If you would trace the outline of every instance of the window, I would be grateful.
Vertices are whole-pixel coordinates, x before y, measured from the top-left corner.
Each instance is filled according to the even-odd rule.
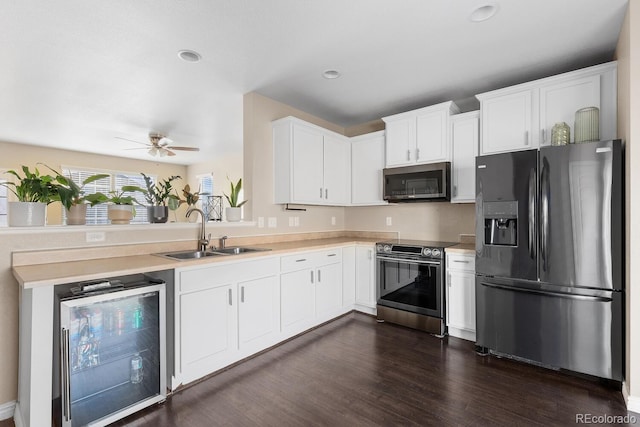
[[[111,175],[107,178],[101,179],[88,184],[84,188],[85,194],[100,192],[107,195],[111,191],[121,191],[122,187],[128,185],[132,185],[145,188],[144,178],[138,173],[106,171],[88,170],[84,170],[75,168],[63,167],[63,174],[71,179],[78,184],[84,181],[89,176],[99,173],[108,173]],[[99,204],[93,207],[88,207],[87,212],[87,225],[109,224],[108,215],[108,208],[107,204]],[[136,213],[131,223],[148,223],[147,211],[144,206],[136,206]],[[141,192],[130,193],[140,204],[145,204],[144,194]],[[63,223],[66,223],[66,211],[63,207]],[[155,182],[158,178],[151,174],[150,178]]]
[[[198,176],[199,184],[199,190],[201,195],[200,199],[204,204],[204,199],[209,195],[213,195],[213,174],[207,174]]]
[[[0,186],[0,226],[7,226],[7,188],[3,186]]]

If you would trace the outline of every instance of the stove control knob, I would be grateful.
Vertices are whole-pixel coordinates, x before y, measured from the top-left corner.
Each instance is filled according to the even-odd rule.
[[[376,247],[376,251],[379,252],[383,252],[383,245],[381,244],[377,244]]]
[[[438,258],[442,257],[441,256],[441,251],[438,249],[433,249],[432,252],[432,256]]]
[[[390,245],[384,245],[383,251],[386,253],[390,253],[392,248],[391,247]]]
[[[430,257],[432,255],[432,251],[431,248],[423,248],[422,253],[423,257],[424,256]]]

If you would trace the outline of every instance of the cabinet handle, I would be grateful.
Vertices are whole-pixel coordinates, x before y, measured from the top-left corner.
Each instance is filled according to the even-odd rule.
[[[320,198],[324,197],[323,196],[323,190],[324,189],[320,188]]]
[[[307,260],[303,258],[304,259],[298,259],[294,261],[296,262],[303,262]]]
[[[244,288],[245,290],[244,286],[241,286],[241,302],[244,303]]]
[[[419,148],[416,148],[416,161],[419,160],[420,151]]]
[[[447,274],[447,281],[448,287],[451,287],[451,275],[449,274]]]
[[[524,144],[528,146],[529,144],[529,131],[525,131],[525,139]]]
[[[230,288],[228,291],[229,305],[232,306],[232,291]]]
[[[410,161],[410,151],[408,148],[407,153],[407,161]]]
[[[546,129],[544,128],[541,130],[542,134],[542,142],[543,144],[546,143]]]
[[[321,281],[321,270],[318,270],[317,275],[317,280],[319,284]]]
[[[453,196],[457,196],[457,185],[454,185],[453,188]]]
[[[61,380],[62,384],[62,390],[63,410],[65,421],[69,421],[71,416],[70,412],[71,410],[70,375],[69,371],[71,362],[70,357],[70,337],[69,330],[65,328],[62,328],[61,344],[62,360],[62,376]]]
[[[333,257],[338,255],[336,253],[332,253],[327,255],[329,257]]]
[[[328,199],[328,189],[325,189],[325,199]]]
[[[456,260],[453,260],[453,262],[458,263],[463,263],[467,264],[471,261]]]
[[[313,269],[310,273],[311,281],[312,285],[314,282],[314,278]]]
[[[372,250],[368,250],[368,259],[371,260],[372,258]]]

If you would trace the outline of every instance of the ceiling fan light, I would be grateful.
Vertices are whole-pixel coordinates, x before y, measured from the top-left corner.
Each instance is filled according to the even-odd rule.
[[[167,156],[168,152],[166,149],[160,149],[159,151],[158,149],[159,155],[160,157],[164,157]]]
[[[486,21],[493,17],[498,11],[498,3],[486,3],[476,8],[471,14],[469,18],[471,21],[477,23]]]
[[[151,147],[148,151],[148,154],[152,156],[156,156],[158,153],[158,149],[154,146],[155,147]]]

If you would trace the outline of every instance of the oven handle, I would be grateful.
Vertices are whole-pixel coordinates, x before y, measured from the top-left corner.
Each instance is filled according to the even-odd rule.
[[[403,263],[420,264],[439,266],[441,265],[441,262],[433,261],[427,261],[411,259],[390,257],[377,255],[377,259],[380,260],[386,260],[390,261]]]

